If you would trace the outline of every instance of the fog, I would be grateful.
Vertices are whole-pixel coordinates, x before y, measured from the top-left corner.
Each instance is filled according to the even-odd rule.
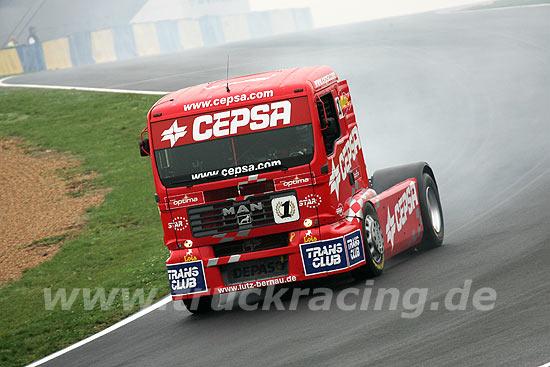
[[[397,0],[389,2],[366,0],[350,0],[338,4],[332,1],[320,0],[281,0],[277,1],[259,0],[105,0],[84,1],[64,0],[1,0],[0,5],[0,41],[4,46],[13,35],[20,44],[26,44],[30,26],[36,27],[38,35],[42,41],[50,40],[83,32],[89,32],[143,22],[152,22],[172,19],[193,18],[209,15],[245,14],[249,12],[258,12],[277,9],[300,8],[307,8],[311,15],[312,27],[322,27],[427,11],[437,9],[460,6],[476,2],[471,0],[421,0],[417,1]]]
[[[463,6],[470,4],[491,1],[455,0],[419,0],[415,1],[405,0],[382,1],[378,0],[350,0],[339,3],[333,1],[321,0],[280,0],[275,2],[263,0],[250,0],[251,10],[255,11],[289,7],[308,7],[311,11],[314,27],[323,27],[384,18],[429,11],[439,9]]]

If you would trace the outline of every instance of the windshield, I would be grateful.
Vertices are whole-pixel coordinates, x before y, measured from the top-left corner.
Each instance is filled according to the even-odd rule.
[[[165,187],[172,187],[185,185],[190,186],[194,184],[274,170],[284,170],[288,168],[307,164],[312,161],[314,150],[312,124],[299,125],[259,132],[240,135],[173,147],[164,149],[155,150],[155,158],[160,178]]]

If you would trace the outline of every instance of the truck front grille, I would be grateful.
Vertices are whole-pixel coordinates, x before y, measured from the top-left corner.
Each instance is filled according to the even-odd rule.
[[[188,208],[188,216],[192,233],[194,237],[199,237],[212,236],[217,234],[237,231],[241,231],[253,228],[275,224],[271,204],[272,198],[283,195],[287,195],[292,192],[284,193],[272,193],[253,196],[247,199],[239,202],[230,200]]]
[[[259,251],[284,247],[288,246],[289,242],[288,232],[253,238],[248,238],[217,244],[213,246],[214,253],[215,257],[220,257]]]

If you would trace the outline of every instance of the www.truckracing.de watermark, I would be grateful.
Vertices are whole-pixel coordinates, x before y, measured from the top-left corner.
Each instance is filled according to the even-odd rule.
[[[496,307],[497,291],[490,287],[473,287],[473,281],[467,278],[461,286],[452,288],[443,293],[439,292],[436,297],[432,296],[429,288],[416,287],[404,289],[380,287],[376,288],[373,280],[367,280],[363,286],[346,288],[336,291],[328,287],[308,288],[293,287],[287,288],[270,286],[265,288],[255,288],[235,293],[212,296],[211,307],[213,311],[226,311],[233,310],[256,311],[263,310],[292,311],[305,308],[311,311],[328,311],[332,310],[349,311],[385,311],[398,312],[401,317],[407,319],[417,318],[425,312],[442,310],[449,311],[458,311],[475,310],[483,312],[490,311]],[[151,305],[160,291],[155,287],[146,293],[143,289],[113,288],[109,290],[102,288],[91,289],[87,288],[76,288],[69,290],[60,288],[54,291],[50,288],[44,288],[45,309],[52,311],[58,309],[66,311],[80,308],[85,311],[98,310],[108,310],[112,308],[120,308],[126,311],[138,310]],[[187,309],[182,302],[172,302],[172,307],[177,310]],[[191,302],[190,307],[198,307],[198,297]],[[166,304],[158,309],[167,309]]]

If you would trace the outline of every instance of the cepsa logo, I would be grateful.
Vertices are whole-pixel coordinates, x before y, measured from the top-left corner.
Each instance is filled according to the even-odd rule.
[[[311,123],[306,96],[292,99],[279,101],[217,112],[153,123],[152,127],[155,150],[183,144],[187,144],[236,135],[246,134],[269,129],[285,127],[294,124]]]
[[[348,173],[351,169],[352,163],[356,159],[357,155],[361,148],[360,140],[357,126],[354,126],[349,135],[349,137],[341,151],[337,159],[337,164],[332,160],[332,171],[330,181],[331,193],[334,192],[339,200],[340,183],[345,180]]]
[[[388,206],[387,212],[386,233],[386,237],[393,250],[394,244],[395,231],[400,232],[403,227],[406,223],[408,218],[419,204],[418,196],[415,183],[412,180],[409,185],[405,190],[394,207],[393,213],[392,215]]]
[[[208,140],[212,137],[221,137],[238,134],[241,127],[248,127],[251,131],[262,130],[271,127],[276,127],[279,125],[290,125],[291,105],[290,101],[281,101],[268,104],[257,105],[252,108],[243,108],[220,112],[212,115],[209,114],[196,117],[193,123],[193,139],[196,141]]]

